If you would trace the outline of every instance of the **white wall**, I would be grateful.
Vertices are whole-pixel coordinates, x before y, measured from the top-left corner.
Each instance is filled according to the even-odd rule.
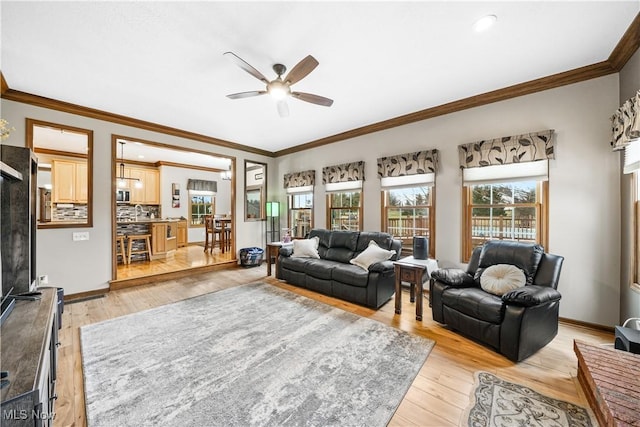
[[[2,116],[17,129],[5,143],[24,146],[24,125],[26,117],[94,130],[94,223],[89,241],[73,242],[70,235],[78,229],[38,230],[38,274],[48,274],[51,283],[63,287],[68,294],[106,288],[111,277],[111,133],[134,137],[236,157],[236,165],[240,171],[245,159],[268,164],[268,200],[286,201],[282,183],[283,173],[312,169],[317,171],[314,218],[316,227],[325,227],[325,201],[321,178],[322,167],[352,161],[365,160],[364,209],[364,229],[380,230],[380,198],[376,157],[432,148],[440,149],[441,163],[437,178],[436,207],[436,255],[442,265],[460,265],[460,179],[457,158],[457,145],[467,142],[552,128],[557,132],[556,160],[551,162],[550,179],[550,241],[547,251],[566,256],[559,289],[563,296],[559,313],[564,317],[609,326],[618,323],[620,302],[620,223],[619,156],[610,151],[610,115],[619,105],[619,77],[615,74],[596,79],[467,110],[395,128],[274,159],[188,140],[23,104],[2,100]],[[265,222],[244,222],[243,190],[245,174],[239,173],[235,184],[237,248],[264,245]]]
[[[246,158],[271,165],[275,162],[273,158],[163,134],[15,102],[1,99],[1,117],[7,120],[16,129],[3,144],[25,146],[25,119],[29,118],[94,130],[93,213],[93,227],[89,229],[83,228],[47,229],[37,230],[37,275],[47,274],[51,285],[63,287],[66,294],[72,294],[107,288],[112,277],[112,219],[111,192],[112,188],[111,173],[111,135],[114,134],[184,147],[236,158],[236,164],[241,171]],[[256,246],[264,247],[264,222],[244,222],[244,208],[243,201],[244,173],[237,173],[235,184],[236,204],[231,209],[238,219],[236,223],[236,248]],[[72,233],[76,231],[90,231],[90,240],[76,242],[72,241]],[[269,174],[273,173],[273,167],[269,167]]]
[[[161,211],[163,217],[180,217],[189,218],[189,193],[187,189],[187,183],[189,179],[197,179],[213,181],[217,182],[217,190],[215,205],[216,209],[215,214],[229,214],[231,211],[231,182],[222,180],[220,172],[210,172],[193,169],[181,168],[170,166],[160,166],[160,173]],[[188,242],[204,242],[205,238],[204,227],[190,227],[188,224]],[[173,182],[179,184],[180,188],[180,207],[173,208],[171,196]]]
[[[436,205],[436,256],[442,266],[461,265],[461,189],[457,150],[459,144],[485,139],[555,128],[557,136],[556,159],[550,162],[549,251],[565,257],[559,289],[563,296],[559,311],[562,317],[609,326],[617,324],[619,312],[620,205],[618,156],[610,151],[610,115],[618,106],[618,74],[596,79],[454,113],[278,158],[278,180],[286,173],[315,168],[318,179],[314,195],[314,227],[326,227],[325,201],[321,175],[322,167],[352,161],[365,160],[364,207],[364,230],[377,230],[381,229],[380,187],[377,175],[377,157],[433,148],[440,150],[441,163],[437,176]],[[280,202],[287,202],[283,189],[278,188]]]
[[[633,263],[631,254],[633,250],[634,214],[632,175],[622,175],[620,179],[620,190],[622,194],[622,208],[621,241],[622,251],[620,285],[620,325],[627,319],[633,317],[640,317],[640,295],[629,287],[633,279]],[[634,96],[640,88],[640,50],[638,50],[627,63],[620,73],[620,88],[619,105]],[[623,163],[623,157],[620,153],[620,162]]]

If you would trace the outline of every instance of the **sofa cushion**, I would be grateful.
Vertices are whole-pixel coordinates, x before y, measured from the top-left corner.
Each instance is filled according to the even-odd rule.
[[[336,261],[325,260],[319,259],[308,259],[308,261],[305,265],[305,271],[308,275],[319,279],[328,280],[332,279],[332,272],[334,268],[344,266],[344,264]]]
[[[507,264],[514,265],[523,270],[526,280],[526,285],[531,285],[541,259],[544,253],[544,249],[541,245],[532,243],[525,243],[513,241],[505,241],[493,240],[485,243],[482,247],[478,268],[475,273],[474,278],[477,283],[480,284],[480,278],[483,272],[487,267],[498,264]]]
[[[354,257],[357,245],[358,237],[359,233],[351,231],[332,231],[329,240],[329,246],[324,257],[330,260],[337,261],[348,264],[350,260]]]
[[[330,230],[322,229],[312,229],[309,233],[309,238],[318,237],[319,239],[318,251],[319,255],[322,259],[326,258],[326,253],[328,249],[330,244],[330,240],[331,232]]]
[[[492,294],[486,292],[480,288],[475,287],[469,288],[449,288],[444,291],[442,295],[442,302],[445,306],[471,317],[495,324],[501,324],[504,313],[504,305],[501,298]]]
[[[281,268],[298,272],[305,273],[306,271],[306,264],[313,258],[302,258],[284,257],[280,257],[279,262]]]
[[[320,258],[317,250],[319,242],[319,237],[315,236],[308,239],[299,239],[293,240],[293,252],[292,257],[311,258]]]
[[[496,264],[485,269],[480,279],[482,289],[492,294],[500,296],[512,290],[525,286],[526,279],[523,271],[516,266],[505,264]]]
[[[369,266],[376,263],[390,259],[394,255],[395,251],[381,248],[374,240],[371,240],[367,248],[357,256],[349,261],[352,264],[360,267],[366,271],[368,271]]]
[[[365,250],[369,247],[371,241],[374,241],[380,248],[387,249],[391,249],[393,239],[391,235],[387,233],[379,232],[360,232],[359,235],[356,250],[356,252],[361,252]]]
[[[352,286],[361,287],[366,287],[368,283],[369,274],[370,273],[357,266],[349,264],[342,264],[332,270],[332,280],[335,281],[348,284]]]

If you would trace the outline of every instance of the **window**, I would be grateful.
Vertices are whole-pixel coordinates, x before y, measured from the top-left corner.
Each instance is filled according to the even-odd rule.
[[[403,248],[412,248],[413,236],[425,236],[429,238],[429,256],[434,257],[435,239],[431,238],[431,232],[434,228],[434,223],[432,186],[414,186],[412,187],[389,189],[383,191],[384,202],[383,223],[383,230],[397,238],[401,239],[403,243]]]
[[[327,212],[328,216],[327,221],[331,230],[341,230],[358,231],[362,229],[362,190],[355,190],[351,191],[340,191],[327,194]]]
[[[313,192],[309,192],[307,193],[299,193],[289,194],[288,199],[289,212],[288,216],[290,232],[293,238],[302,238],[306,236],[313,226],[313,219],[312,215],[313,209]]]
[[[464,211],[464,230],[463,253],[465,261],[469,259],[474,248],[482,245],[485,241],[497,239],[539,243],[546,247],[547,239],[546,227],[548,215],[547,206],[548,181],[524,181],[476,184],[463,187]]]
[[[204,227],[205,223],[205,216],[212,215],[215,211],[215,196],[211,194],[198,194],[194,191],[190,191],[189,198],[190,224],[191,227]]]

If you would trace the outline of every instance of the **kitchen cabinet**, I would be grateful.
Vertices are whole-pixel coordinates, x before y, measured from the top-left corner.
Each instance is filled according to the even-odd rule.
[[[177,221],[171,221],[169,222],[154,222],[151,227],[152,235],[151,239],[152,241],[152,259],[161,259],[174,254],[177,247]]]
[[[177,224],[177,246],[178,248],[187,246],[188,240],[187,221],[185,220],[180,220]]]
[[[82,161],[55,159],[52,162],[52,201],[55,203],[87,203],[88,197],[88,168],[86,160]]]
[[[145,168],[125,167],[125,176],[129,178],[137,179],[141,182],[142,186],[139,188],[136,187],[135,182],[131,182],[130,194],[131,198],[129,203],[136,204],[147,204],[160,205],[159,176],[159,171],[156,169]]]

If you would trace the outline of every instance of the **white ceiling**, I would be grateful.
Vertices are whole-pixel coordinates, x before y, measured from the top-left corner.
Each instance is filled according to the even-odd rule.
[[[449,2],[345,2],[13,2],[1,1],[2,72],[11,89],[94,108],[271,151],[276,151],[412,112],[606,60],[640,9],[640,1]],[[324,96],[336,101],[329,108],[289,99],[290,117],[279,118],[274,102],[267,96],[235,100],[226,99],[226,94],[264,89],[264,85],[222,55],[228,50],[235,53],[271,79],[276,77],[271,65],[281,62],[290,69],[309,53],[321,64],[292,89]],[[488,13],[498,16],[497,24],[485,33],[475,33],[471,24]]]

